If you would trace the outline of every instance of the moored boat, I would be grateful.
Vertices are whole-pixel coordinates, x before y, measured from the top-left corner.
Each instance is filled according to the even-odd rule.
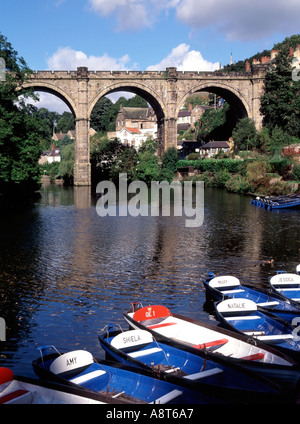
[[[265,310],[291,323],[293,319],[300,316],[300,305],[274,291],[255,288],[255,289],[247,285],[242,285],[239,279],[233,276],[228,275],[222,276],[216,276],[210,272],[207,280],[203,282],[207,296],[211,298],[215,301],[220,301],[229,298],[244,298],[249,299],[256,303],[259,309],[263,311]]]
[[[240,299],[227,299],[220,302],[215,305],[218,320],[226,327],[233,331],[237,331],[241,333],[257,339],[273,346],[299,361],[300,359],[300,338],[297,334],[296,329],[288,323],[280,319],[273,316],[265,311],[258,310],[256,303],[248,299],[238,298]]]
[[[300,376],[300,369],[299,364],[295,360],[266,344],[250,337],[222,328],[216,326],[209,323],[196,320],[176,313],[172,313],[168,308],[161,305],[153,305],[136,308],[137,304],[133,303],[133,310],[124,313],[124,317],[131,327],[137,329],[145,329],[151,332],[156,339],[165,343],[181,348],[185,349],[196,354],[202,355],[203,349],[206,353],[207,357],[216,360],[222,360],[237,364],[249,370],[256,372],[284,385],[289,388],[294,388],[298,383]],[[218,341],[224,339],[228,341],[224,344],[218,345]]]
[[[273,290],[279,293],[281,295],[286,297],[284,298],[291,300],[295,302],[300,302],[300,275],[298,274],[287,273],[283,272],[280,272],[270,278],[270,284]],[[298,267],[296,271],[298,272]]]
[[[53,346],[46,346],[40,349],[41,356],[33,361],[32,365],[35,372],[40,378],[55,381],[68,386],[77,387],[102,395],[104,399],[107,399],[107,403],[117,403],[124,402],[134,404],[175,404],[179,403],[183,404],[196,403],[218,403],[217,398],[203,395],[203,397],[195,396],[193,391],[162,380],[157,379],[141,371],[139,372],[134,368],[127,367],[122,364],[118,364],[106,361],[96,361],[90,352],[84,350],[80,350],[63,353],[58,352]]]
[[[183,387],[187,387],[199,393],[200,398],[203,394],[213,394],[231,403],[235,402],[250,403],[260,403],[273,402],[277,396],[280,401],[283,393],[281,388],[270,381],[244,369],[236,365],[223,361],[215,361],[207,357],[206,352],[202,350],[202,355],[195,354],[155,339],[149,331],[139,329],[126,331],[109,329],[99,336],[100,344],[110,357],[120,362],[140,368],[146,369],[158,377]],[[226,343],[227,339],[219,340],[219,344]]]
[[[272,196],[258,197],[251,199],[250,204],[268,209],[269,210],[287,208],[292,208],[299,207],[300,205],[300,195],[296,194],[288,194],[290,195]]]
[[[25,404],[102,404],[106,403],[97,394],[85,391],[79,388],[69,387],[51,382],[44,382],[28,377],[14,375],[12,370],[8,368],[2,367],[0,369],[0,405]]]

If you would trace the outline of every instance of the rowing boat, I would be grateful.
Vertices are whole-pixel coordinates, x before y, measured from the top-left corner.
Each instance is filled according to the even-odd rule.
[[[32,363],[35,373],[43,380],[54,381],[69,387],[80,387],[88,392],[96,393],[109,403],[152,404],[175,404],[180,403],[184,404],[195,403],[218,403],[218,398],[203,395],[202,397],[195,395],[193,391],[162,380],[156,379],[151,375],[147,375],[144,371],[137,372],[136,368],[131,368],[124,365],[110,362],[104,360],[98,361],[93,357],[91,353],[84,350],[78,350],[64,353],[60,353],[54,346],[44,346],[39,348],[41,355]]]
[[[201,356],[204,350],[208,358],[215,360],[221,359],[228,362],[237,364],[247,369],[258,373],[290,388],[294,388],[299,380],[300,376],[300,368],[297,362],[283,353],[264,343],[245,335],[236,333],[209,323],[196,320],[171,312],[167,307],[160,305],[142,306],[138,307],[134,302],[132,310],[124,313],[125,320],[129,323],[130,327],[137,329],[144,329],[151,332],[156,339],[165,343],[184,349]],[[219,342],[224,339],[228,340],[225,344]]]
[[[0,367],[0,405],[42,404],[102,404],[106,403],[97,394],[80,389],[81,388],[69,387],[56,383],[38,380],[28,377],[14,375],[13,371],[10,368]]]
[[[215,308],[218,319],[223,326],[230,329],[255,338],[268,344],[273,346],[299,361],[300,359],[300,339],[295,328],[288,323],[272,315],[265,311],[258,310],[256,303],[251,300],[242,298],[236,299],[233,298],[224,300],[215,304]]]
[[[283,272],[280,272],[269,279],[270,283],[272,289],[287,299],[291,300],[295,302],[300,302],[300,275],[298,274],[287,273]],[[298,267],[297,270],[298,273]]]

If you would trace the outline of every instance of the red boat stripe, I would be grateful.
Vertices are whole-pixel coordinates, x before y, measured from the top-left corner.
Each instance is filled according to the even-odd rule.
[[[146,328],[152,329],[164,327],[172,325],[174,325],[177,323],[173,322],[169,322],[171,323],[166,323],[158,324],[150,326],[149,326]]]
[[[222,339],[205,343],[197,345],[196,345],[191,346],[198,349],[202,349],[215,346],[220,345],[226,344],[228,341],[229,340],[225,339],[226,338]]]
[[[249,360],[259,360],[264,358],[264,354],[262,353],[255,353],[257,354],[253,354],[245,357],[240,358],[240,359]]]
[[[0,397],[0,404],[3,404],[13,399],[15,399],[26,394],[26,393],[30,393],[26,390],[17,390],[15,391],[3,396],[4,397]]]

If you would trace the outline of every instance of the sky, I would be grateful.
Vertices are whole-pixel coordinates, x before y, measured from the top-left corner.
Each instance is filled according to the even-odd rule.
[[[231,53],[234,62],[248,58],[266,49],[271,49],[275,44],[294,34],[299,34],[300,0],[105,0],[1,0],[0,9],[0,33],[7,38],[19,55],[23,57],[32,70],[75,70],[80,66],[86,66],[91,70],[164,70],[168,67],[174,66],[183,71],[212,71],[230,63]],[[43,106],[60,113],[67,108],[55,97],[41,93],[39,107]]]

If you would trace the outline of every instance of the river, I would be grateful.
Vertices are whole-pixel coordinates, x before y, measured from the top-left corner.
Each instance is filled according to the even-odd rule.
[[[220,274],[234,275],[253,286],[267,286],[269,277],[279,268],[293,273],[300,260],[300,210],[282,210],[268,211],[250,205],[250,198],[215,189],[205,189],[204,225],[194,228],[186,228],[185,217],[117,216],[100,217],[96,211],[96,197],[85,187],[74,188],[50,185],[42,187],[40,199],[30,208],[23,210],[18,208],[0,216],[1,239],[0,252],[0,316],[6,320],[6,341],[0,343],[0,366],[10,366],[16,374],[34,376],[30,362],[38,356],[37,346],[51,344],[62,349],[87,349],[99,358],[105,358],[97,337],[108,323],[120,324],[124,329],[128,328],[121,314],[130,308],[130,302],[139,301],[145,306],[149,304],[163,304],[175,312],[203,320],[214,320],[205,305],[205,294],[202,282],[210,270]],[[263,263],[274,258],[273,265]]]

